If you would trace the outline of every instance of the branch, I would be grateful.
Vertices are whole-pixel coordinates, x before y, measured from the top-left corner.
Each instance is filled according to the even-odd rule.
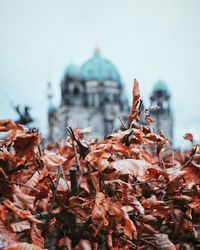
[[[71,188],[71,196],[75,196],[78,195],[79,189],[79,187],[77,177],[77,168],[75,165],[71,167],[69,171],[70,172]]]
[[[68,131],[72,141],[72,145],[75,156],[76,161],[77,165],[77,169],[79,172],[80,178],[79,176],[78,186],[79,186],[82,180],[82,176],[83,176],[80,165],[80,161],[78,155],[75,143],[76,142],[78,141],[76,139],[74,133],[71,127],[70,127],[66,129],[68,130]]]

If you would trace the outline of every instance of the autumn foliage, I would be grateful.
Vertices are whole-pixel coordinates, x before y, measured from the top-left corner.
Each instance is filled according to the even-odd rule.
[[[163,250],[184,249],[200,249],[200,150],[198,146],[192,146],[190,152],[181,153],[172,149],[164,135],[155,133],[150,126],[152,120],[147,109],[145,115],[149,125],[142,125],[139,118],[142,112],[140,96],[137,80],[135,82],[133,93],[133,103],[127,124],[123,124],[123,130],[109,135],[103,141],[97,142],[84,140],[84,130],[68,128],[68,136],[61,142],[45,146],[41,135],[36,131],[31,131],[9,120],[0,120],[0,131],[4,139],[0,141],[0,191],[1,195],[0,212],[0,249],[21,249],[25,250],[54,249],[78,249],[82,250],[99,249],[159,249]],[[188,133],[184,137],[193,143],[193,136]]]

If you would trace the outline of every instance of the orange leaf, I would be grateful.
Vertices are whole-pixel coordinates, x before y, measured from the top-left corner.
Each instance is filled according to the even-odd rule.
[[[119,174],[124,175],[128,174],[129,175],[134,176],[139,179],[138,180],[142,179],[142,178],[144,174],[148,168],[149,164],[144,161],[145,160],[127,159],[122,160],[116,161],[112,163],[112,166]]]
[[[15,223],[13,223],[12,222],[11,227],[14,232],[21,232],[23,231],[31,228],[30,226],[30,222],[27,220],[19,222]]]
[[[63,164],[66,160],[63,156],[54,154],[47,154],[49,155],[45,155],[42,157],[46,165],[51,168],[52,167],[57,167]]]
[[[10,200],[7,199],[3,201],[3,203],[8,209],[12,210],[13,213],[17,216],[21,218],[26,219],[32,222],[40,223],[41,224],[42,222],[33,217],[31,213],[29,212],[31,211],[26,210],[22,210],[16,207]]]
[[[16,243],[12,244],[7,247],[7,250],[41,250],[43,249],[35,245],[23,242],[24,243]]]
[[[33,244],[42,248],[44,248],[44,237],[43,239],[41,229],[38,228],[36,223],[33,223],[31,226],[30,237],[31,235],[31,241]]]
[[[193,144],[193,134],[191,133],[187,133],[183,136],[185,140],[188,140],[192,142]]]
[[[31,134],[25,133],[27,134],[22,134],[16,137],[15,141],[14,139],[14,143],[13,147],[15,150],[17,156],[19,157],[23,157],[25,154],[27,158],[29,154],[36,146],[38,146],[42,139],[40,135],[37,133],[29,133]]]
[[[103,224],[104,226],[108,226],[109,223],[107,219],[106,218],[107,211],[109,210],[110,206],[110,198],[105,196],[102,192],[97,192],[96,195],[95,200],[95,204],[92,213],[92,220],[95,222],[100,219],[101,221],[103,218]]]
[[[133,114],[136,110],[137,104],[140,98],[139,84],[137,80],[135,78],[134,80],[134,85],[132,94],[133,98],[132,106],[131,110],[131,114]]]

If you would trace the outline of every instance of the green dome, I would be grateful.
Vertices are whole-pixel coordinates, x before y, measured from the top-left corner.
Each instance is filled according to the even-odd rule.
[[[167,92],[168,91],[166,83],[163,81],[159,81],[155,83],[153,90],[153,92],[162,91],[163,92]]]
[[[80,72],[79,69],[79,67],[73,64],[69,64],[66,68],[64,72],[65,76],[74,77],[78,77]]]
[[[80,73],[82,78],[87,81],[90,80],[95,80],[99,81],[110,80],[115,81],[120,83],[121,81],[120,76],[117,70],[113,64],[109,61],[101,56],[99,52],[100,51],[95,51],[95,52],[92,58],[87,61],[82,65]]]

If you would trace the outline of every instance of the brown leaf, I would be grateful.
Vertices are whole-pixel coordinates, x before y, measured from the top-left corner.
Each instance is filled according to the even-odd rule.
[[[134,238],[138,237],[137,236],[137,230],[134,224],[129,217],[126,207],[123,207],[121,203],[119,202],[112,202],[109,210],[109,214],[113,216],[115,216],[121,218],[124,223],[125,223],[124,228],[124,233],[128,239],[132,239],[134,235]]]
[[[67,250],[73,250],[72,243],[70,238],[66,236],[66,237],[63,238],[59,240],[58,246],[61,247],[67,247]]]
[[[8,246],[7,249],[8,250],[41,250],[43,249],[35,245],[23,242],[24,243],[14,243]]]
[[[27,220],[19,222],[15,223],[13,223],[12,222],[11,227],[14,232],[21,232],[25,230],[27,230],[31,228],[30,226],[30,222]]]
[[[200,169],[199,165],[197,165],[192,162],[191,162],[183,168],[183,170],[184,174],[182,175],[184,179],[188,186],[188,188],[192,188],[195,185],[200,185]]]
[[[103,224],[104,226],[108,226],[109,223],[107,219],[106,218],[107,211],[109,210],[110,206],[110,198],[105,196],[102,192],[97,192],[96,195],[95,200],[95,204],[92,213],[92,219],[96,224],[96,221],[101,220],[103,220]]]
[[[193,134],[191,133],[187,133],[183,136],[185,140],[188,140],[192,142],[193,144]]]
[[[7,244],[10,244],[16,241],[17,241],[17,237],[16,233],[14,233],[8,230],[9,228],[6,227],[2,221],[2,219],[1,217],[0,224],[0,232],[1,240],[3,245],[7,246]]]
[[[162,250],[176,250],[175,246],[169,239],[167,234],[163,234],[159,233],[160,234],[154,234],[153,236],[156,248]]]
[[[122,175],[126,175],[127,174],[135,177],[139,180],[142,180],[144,175],[148,168],[149,164],[144,161],[145,160],[127,159],[122,160],[116,161],[112,163],[112,167],[116,170],[116,172]]]
[[[25,183],[26,185],[31,187],[34,188],[38,183],[40,179],[41,172],[44,172],[42,171],[44,170],[40,171],[40,173],[37,171],[33,174],[31,178]],[[27,188],[25,187],[20,188],[25,192],[23,193],[27,193]],[[29,188],[28,192],[28,194],[30,190]]]
[[[144,137],[150,141],[148,142],[149,144],[151,140],[153,144],[154,141],[154,144],[162,142],[167,144],[168,143],[166,139],[162,136],[159,135],[155,133],[149,133]]]
[[[13,185],[13,191],[14,191],[13,195],[13,199],[16,205],[22,209],[29,209],[34,210],[34,204],[35,196],[31,196],[24,193],[23,192],[22,190],[15,185]]]
[[[190,198],[193,200],[190,204],[187,205],[191,208],[192,208],[195,213],[200,214],[200,195],[196,195],[196,196]]]
[[[27,134],[22,134],[16,137],[16,140],[15,138],[13,148],[15,149],[16,155],[16,156],[21,157],[25,156],[25,154],[27,158],[28,157],[35,147],[38,146],[42,139],[42,137],[37,133],[25,133]]]
[[[130,125],[133,120],[137,120],[140,114],[140,109],[136,106],[138,106],[140,100],[140,96],[139,85],[138,81],[135,78],[134,83],[132,94],[133,98],[131,110],[129,115],[128,116],[128,120]]]
[[[0,120],[0,132],[4,132],[9,131],[9,130],[18,128],[22,130],[22,126],[19,125],[14,123],[12,120],[6,119],[8,120],[4,119],[6,120]]]
[[[47,166],[50,168],[58,167],[59,166],[63,164],[66,160],[63,156],[55,154],[47,154],[49,155],[44,155],[42,158],[46,165]]]
[[[149,123],[150,124],[155,122],[157,120],[152,118],[151,118],[150,114],[149,114],[145,116],[145,121]]]
[[[3,203],[8,209],[12,210],[13,213],[18,217],[29,220],[29,221],[39,223],[41,224],[42,222],[33,217],[31,213],[29,212],[31,211],[26,210],[22,210],[16,207],[10,200],[7,199],[3,201]]]
[[[132,94],[133,96],[133,100],[131,110],[131,114],[135,114],[134,113],[136,110],[137,104],[140,98],[139,84],[137,80],[135,78],[134,81],[134,85]]]
[[[42,233],[41,229],[38,228],[36,223],[32,223],[31,228],[30,234],[31,240],[31,241],[33,244],[42,248],[44,248],[44,238],[42,237]]]

